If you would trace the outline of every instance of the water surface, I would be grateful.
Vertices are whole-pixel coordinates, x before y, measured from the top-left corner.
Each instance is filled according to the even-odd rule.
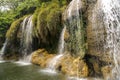
[[[8,62],[4,62],[6,63],[0,63],[0,80],[67,80],[64,78],[66,77],[61,74],[55,74],[47,73],[43,73],[39,70],[41,70],[40,67],[39,67],[35,65],[31,65],[21,66],[17,64]]]

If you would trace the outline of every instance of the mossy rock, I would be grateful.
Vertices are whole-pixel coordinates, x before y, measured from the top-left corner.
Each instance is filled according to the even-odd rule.
[[[8,30],[6,34],[6,38],[10,40],[12,40],[16,38],[17,36],[17,32],[18,34],[21,24],[21,23],[24,19],[26,16],[23,17],[18,19],[13,22]]]
[[[37,45],[40,45],[39,48],[45,48],[49,51],[56,52],[57,50],[58,43],[60,34],[63,27],[62,20],[62,16],[61,16],[63,11],[65,8],[65,6],[60,6],[58,2],[59,1],[53,1],[55,2],[50,2],[42,4],[42,6],[41,7],[36,9],[35,14],[34,12],[33,17],[34,30],[33,34],[34,38],[37,38],[40,44]]]

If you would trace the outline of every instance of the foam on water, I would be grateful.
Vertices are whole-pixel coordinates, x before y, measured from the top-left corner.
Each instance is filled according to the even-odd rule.
[[[31,63],[20,61],[16,61],[18,62],[13,62],[21,66],[24,66],[31,65]]]
[[[42,72],[46,74],[53,74],[53,75],[58,73],[54,70],[47,68],[39,71]]]

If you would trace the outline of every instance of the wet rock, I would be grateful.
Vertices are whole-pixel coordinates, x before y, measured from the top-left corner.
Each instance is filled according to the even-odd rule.
[[[104,79],[108,80],[106,79],[111,76],[113,75],[111,75],[112,67],[108,66],[105,66],[101,68],[101,69]]]
[[[39,65],[42,67],[46,67],[50,59],[54,57],[54,55],[53,54],[49,54],[45,49],[40,49],[32,53],[32,63]]]
[[[61,58],[57,63],[55,67],[55,69],[65,74],[72,76],[87,77],[88,75],[88,67],[84,60],[80,59],[80,57],[76,58],[73,57],[69,54],[67,54],[62,57]],[[56,56],[52,54],[50,54],[44,49],[40,49],[32,53],[33,54],[32,57],[32,63],[36,64],[44,68],[48,66],[47,65],[52,58]]]
[[[96,2],[98,1],[96,0],[87,0],[88,2],[88,7],[86,12],[87,16],[87,23],[88,21],[87,26],[87,30],[86,28],[87,32],[87,36],[88,50],[88,54],[90,54],[90,55],[98,57],[99,59],[100,60],[107,63],[112,63],[113,58],[110,56],[110,50],[109,48],[105,48],[105,46],[107,43],[106,38],[107,36],[105,28],[104,17],[105,16],[103,11],[100,9],[96,9],[99,8],[100,4]]]
[[[67,41],[69,39],[70,35],[67,29],[64,34],[64,40]]]
[[[61,66],[61,72],[68,75],[73,76],[86,77],[88,76],[88,67],[84,60],[81,60],[80,57],[76,58],[72,57],[72,56],[68,54],[66,55],[62,58],[60,62],[62,63],[58,64]]]

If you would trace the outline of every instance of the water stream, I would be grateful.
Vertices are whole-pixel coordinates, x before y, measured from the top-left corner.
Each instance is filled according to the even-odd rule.
[[[52,59],[50,61],[47,66],[47,69],[41,71],[47,72],[56,73],[56,67],[55,67],[57,63],[58,63],[62,56],[63,57],[64,56],[63,52],[64,54],[64,43],[65,45],[64,36],[66,28],[67,27],[64,27],[61,33],[61,34],[58,47],[58,55],[57,55]]]
[[[4,52],[8,42],[8,39],[6,39],[5,43],[4,43],[2,48],[0,52],[0,63],[3,62],[4,62],[2,57],[4,54]]]
[[[20,52],[21,52],[23,56],[17,63],[19,63],[23,65],[29,65],[30,63],[31,57],[32,53],[31,55],[32,49],[32,35],[33,27],[32,20],[32,16],[29,16],[25,18],[22,23],[22,30],[21,28],[22,32],[21,35],[22,33],[21,42],[21,47]]]

